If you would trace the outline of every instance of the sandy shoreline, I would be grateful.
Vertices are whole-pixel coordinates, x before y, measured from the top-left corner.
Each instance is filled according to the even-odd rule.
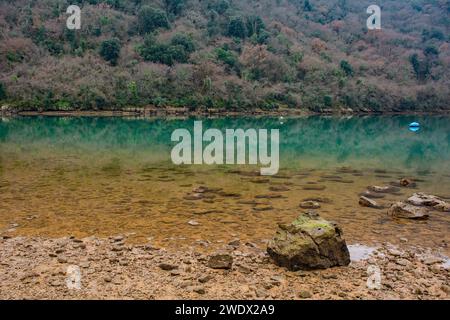
[[[166,249],[147,244],[130,246],[122,235],[107,239],[89,238],[80,239],[72,238],[49,239],[17,237],[0,239],[0,299],[7,299],[269,299],[449,299],[450,289],[450,275],[447,263],[435,253],[417,247],[382,245],[370,255],[359,261],[354,261],[348,266],[323,270],[290,272],[273,264],[263,246],[237,241],[227,245],[219,245],[213,250],[225,250],[234,258],[231,270],[212,269],[208,264],[209,257],[218,251],[205,251],[196,244],[184,249]],[[81,289],[71,289],[66,285],[68,266],[76,266],[80,271]],[[379,289],[369,289],[367,283],[369,266],[377,266],[381,272],[381,285]]]

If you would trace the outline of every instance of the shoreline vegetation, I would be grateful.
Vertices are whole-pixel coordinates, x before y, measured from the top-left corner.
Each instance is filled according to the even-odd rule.
[[[66,26],[68,1],[64,0],[38,1],[3,1],[0,6],[0,103],[20,112],[28,110],[34,111],[107,110],[152,106],[159,108],[187,108],[191,114],[206,109],[211,113],[259,113],[258,108],[269,114],[298,113],[340,113],[429,112],[450,110],[450,49],[448,31],[448,3],[435,0],[419,0],[411,2],[388,0],[383,4],[381,30],[368,30],[366,9],[372,1],[342,0],[235,1],[223,0],[198,1],[186,0],[144,1],[80,0],[81,30],[69,30]]]
[[[192,110],[188,108],[128,108],[113,110],[68,110],[64,111],[58,110],[49,110],[43,111],[25,110],[21,111],[6,109],[1,109],[0,116],[38,116],[61,117],[135,117],[140,118],[163,117],[167,116],[172,117],[184,117],[197,116],[201,117],[205,116],[210,118],[219,117],[228,117],[251,116],[257,117],[266,116],[270,117],[283,116],[291,117],[324,116],[372,116],[395,115],[446,115],[450,114],[449,110],[411,111],[396,112],[392,111],[380,112],[369,111],[363,112],[346,109],[338,110],[325,110],[321,112],[316,112],[308,110],[294,109],[285,109],[266,111],[267,110],[258,109],[235,111],[228,111],[213,109]]]

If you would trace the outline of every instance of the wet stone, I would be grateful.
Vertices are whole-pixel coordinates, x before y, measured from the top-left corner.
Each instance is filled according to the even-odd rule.
[[[318,202],[312,201],[304,201],[299,204],[300,208],[307,209],[317,209],[321,207],[321,206]]]
[[[304,190],[309,190],[322,191],[326,189],[326,186],[320,185],[314,185],[310,184],[312,185],[305,185],[301,188]]]
[[[362,195],[359,199],[359,203],[361,206],[373,208],[378,209],[382,208],[377,202],[367,197],[363,196]]]

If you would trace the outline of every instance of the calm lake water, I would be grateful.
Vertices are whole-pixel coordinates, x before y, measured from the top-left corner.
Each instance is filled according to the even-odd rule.
[[[450,199],[450,116],[317,117],[299,118],[236,118],[202,119],[204,128],[280,129],[280,171],[277,176],[260,177],[258,166],[176,166],[171,163],[170,152],[174,144],[170,139],[173,130],[181,127],[192,131],[194,119],[144,119],[73,117],[31,117],[3,118],[0,124],[0,233],[18,235],[63,236],[107,236],[128,233],[133,241],[140,242],[149,239],[164,246],[191,244],[197,241],[228,241],[236,237],[261,244],[275,232],[278,223],[291,221],[300,212],[299,203],[305,198],[324,197],[329,199],[318,211],[323,217],[340,223],[348,243],[398,242],[403,236],[412,244],[433,247],[442,247],[445,254],[450,252],[442,243],[450,240],[450,213],[433,212],[428,222],[394,221],[386,215],[386,211],[360,207],[357,196],[370,185],[385,185],[405,177],[415,178],[419,182],[416,189],[404,188],[398,193],[376,200],[386,206],[395,201],[405,199],[414,192],[423,190]],[[213,190],[195,199],[196,190],[201,185]],[[407,126],[415,120],[421,124],[419,132],[411,132]]]

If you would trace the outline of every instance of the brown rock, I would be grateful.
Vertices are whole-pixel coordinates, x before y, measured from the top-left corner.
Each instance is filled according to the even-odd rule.
[[[166,263],[161,263],[160,265],[159,263],[159,268],[166,271],[170,271],[178,269],[178,266]]]
[[[359,203],[361,206],[373,208],[380,209],[381,207],[377,202],[364,196],[361,196],[359,199]]]
[[[318,202],[312,201],[304,201],[299,204],[300,208],[307,209],[317,209],[321,207],[321,206]]]
[[[398,202],[394,204],[389,208],[387,213],[391,216],[397,218],[408,219],[421,220],[428,219],[429,215],[427,209],[402,202]]]
[[[370,191],[378,193],[395,193],[399,191],[400,191],[400,189],[394,186],[369,186],[368,189]]]
[[[416,185],[417,184],[410,179],[404,178],[399,181],[399,184],[404,187],[415,187]]]
[[[216,253],[210,256],[208,261],[207,266],[213,269],[231,269],[233,262],[233,257],[229,253],[223,252],[225,253]]]

